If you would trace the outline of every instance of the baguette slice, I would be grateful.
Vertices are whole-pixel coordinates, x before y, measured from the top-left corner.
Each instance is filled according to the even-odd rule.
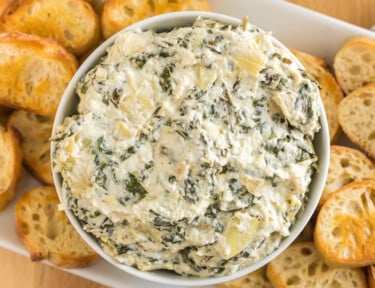
[[[29,35],[17,32],[0,34],[0,54],[1,55],[0,74],[0,104],[12,107],[31,111],[40,114],[54,115],[61,97],[67,85],[77,69],[77,63],[75,58],[62,47],[53,40],[44,39],[34,35]]]
[[[323,59],[303,52],[291,49],[292,53],[300,60],[301,64],[305,67],[307,71],[319,84],[321,88],[320,90],[320,94],[325,110],[328,123],[329,130],[330,136],[330,142],[333,143],[336,139],[339,133],[340,128],[338,120],[338,106],[343,97],[341,90],[333,75],[330,72],[327,65]]]
[[[356,144],[364,150],[368,156],[375,160],[375,84],[371,84],[364,87],[358,88],[341,101],[338,114],[339,118],[339,122],[343,130],[352,142]]]
[[[112,35],[124,28],[138,21],[148,17],[169,12],[189,10],[200,10],[209,11],[210,8],[207,0],[176,0],[172,1],[166,0],[106,0],[101,10],[101,25],[104,38],[108,38]]]
[[[220,284],[216,287],[221,288],[245,288],[249,287],[260,288],[271,288],[273,287],[266,275],[266,266],[263,266],[263,267],[251,273],[237,279]]]
[[[47,259],[57,266],[67,268],[86,267],[99,257],[84,241],[74,229],[63,211],[58,211],[59,200],[53,187],[47,186],[42,186],[33,189],[23,194],[17,202],[15,209],[16,231],[20,239],[29,252],[32,261],[38,261]]]
[[[93,8],[90,4],[83,0],[15,0],[5,11],[1,21],[1,30],[9,32],[18,31],[30,34],[34,34],[42,37],[54,39],[68,50],[76,55],[80,55],[93,48],[99,43],[100,37],[100,30],[99,19]]]
[[[4,127],[0,123],[0,161],[1,165],[0,174],[0,211],[6,208],[10,201],[14,198],[16,186],[20,177],[22,166],[22,157],[19,139],[16,131],[11,127],[6,131]]]
[[[340,48],[335,57],[333,65],[334,67],[336,77],[340,85],[346,94],[351,92],[358,88],[375,82],[375,39],[364,37],[355,37],[350,39]]]
[[[327,265],[321,257],[315,248],[313,242],[299,242],[291,245],[280,255],[268,264],[267,269],[267,275],[274,287],[276,288],[311,287],[360,288],[366,288],[367,286],[365,275],[361,269],[355,268],[337,268]]]
[[[368,288],[375,288],[375,265],[372,265],[368,267],[367,270]]]
[[[366,180],[371,179],[375,180],[375,166],[364,154],[357,150],[347,147],[335,145],[332,145],[330,149],[330,163],[326,183],[318,206],[321,207],[331,194],[343,186],[354,181]]]
[[[50,160],[50,144],[49,139],[51,135],[54,117],[38,115],[27,111],[19,110],[12,113],[7,124],[12,126],[18,130],[22,139],[22,145],[21,143],[23,157],[23,161],[28,170],[39,180],[43,183],[53,185],[53,181],[52,176]]]
[[[334,264],[354,267],[365,266],[375,263],[375,185],[375,181],[369,180],[364,181],[358,181],[344,186],[331,195],[325,203],[319,212],[314,234],[315,243],[317,248],[327,261]]]

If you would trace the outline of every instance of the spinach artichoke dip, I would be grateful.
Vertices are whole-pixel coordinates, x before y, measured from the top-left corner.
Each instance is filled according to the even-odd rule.
[[[320,128],[319,119],[320,115],[319,88],[286,52],[276,44],[271,35],[249,24],[245,18],[240,25],[230,25],[211,20],[198,18],[192,26],[176,28],[167,32],[144,31],[136,30],[121,33],[96,66],[81,79],[75,90],[79,98],[78,112],[58,126],[53,136],[55,148],[52,154],[53,167],[62,177],[63,208],[72,210],[86,232],[94,236],[105,252],[118,262],[146,271],[158,269],[172,270],[179,274],[205,277],[231,274],[263,258],[277,248],[284,237],[288,236],[297,214],[304,206],[308,197],[308,187],[315,169],[317,158],[312,142],[314,135]]]

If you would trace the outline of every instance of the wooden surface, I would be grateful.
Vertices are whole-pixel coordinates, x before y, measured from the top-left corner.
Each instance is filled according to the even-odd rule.
[[[48,266],[40,263],[31,263],[29,259],[0,248],[0,288],[63,288],[68,287],[91,288],[104,288],[105,286],[89,281],[60,270]],[[290,0],[288,1],[337,18],[366,28],[369,28],[375,25],[375,0]]]

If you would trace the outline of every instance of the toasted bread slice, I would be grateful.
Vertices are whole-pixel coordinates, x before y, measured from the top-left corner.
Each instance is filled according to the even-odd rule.
[[[331,195],[324,204],[319,213],[314,233],[314,237],[317,248],[328,262],[339,265],[352,266],[352,267],[369,265],[375,263],[375,196],[375,181],[371,180],[353,182],[344,186]]]
[[[315,248],[313,242],[299,242],[291,245],[280,255],[268,264],[267,269],[267,275],[271,282],[275,288],[312,287],[360,288],[366,288],[367,286],[365,274],[362,269],[354,268],[337,268],[327,265]]]
[[[251,273],[237,279],[220,284],[216,287],[221,288],[246,288],[250,287],[263,288],[271,288],[273,287],[266,275],[266,266],[263,266],[263,267]]]
[[[172,1],[164,0],[107,0],[104,4],[101,10],[101,25],[104,38],[108,38],[112,35],[124,28],[136,22],[148,17],[169,12],[188,10],[201,10],[208,11],[210,8],[207,0],[176,0]]]
[[[49,139],[51,135],[54,117],[38,115],[27,111],[19,110],[14,112],[13,112],[9,119],[8,125],[15,127],[20,133],[22,140],[22,145],[21,143],[23,157],[23,161],[28,170],[39,180],[44,183],[52,185],[53,183],[50,160],[50,144]]]
[[[329,70],[327,65],[323,59],[303,52],[291,49],[294,55],[300,60],[301,64],[305,67],[308,72],[319,84],[321,88],[320,90],[320,94],[325,110],[328,123],[329,130],[330,136],[330,142],[333,143],[336,139],[339,133],[340,128],[338,120],[338,106],[343,97],[341,90],[333,75]]]
[[[340,48],[335,57],[333,65],[334,67],[336,77],[345,94],[348,94],[358,88],[371,83],[375,83],[375,39],[364,37],[355,37],[350,39]]]
[[[0,76],[0,104],[8,106],[27,110],[44,115],[54,115],[61,97],[67,85],[77,69],[77,63],[75,58],[56,42],[52,40],[44,39],[34,35],[29,35],[17,32],[0,34],[0,51],[1,57]]]
[[[29,34],[34,34],[42,37],[54,39],[68,50],[76,55],[80,55],[93,48],[99,43],[100,37],[100,30],[99,19],[92,6],[84,0],[15,0],[6,10],[1,20],[1,30],[9,32],[17,31]]]
[[[346,135],[350,138],[350,140],[356,144],[364,150],[369,157],[375,159],[375,84],[371,84],[364,87],[358,88],[346,97],[340,102],[339,107],[338,119],[341,126]]]
[[[354,181],[366,180],[371,179],[375,180],[375,167],[371,160],[358,150],[347,147],[335,145],[332,145],[330,149],[330,163],[327,178],[323,192],[319,202],[319,207],[321,207],[331,194],[343,186]]]
[[[20,177],[21,170],[22,166],[22,157],[19,139],[16,131],[12,128],[10,128],[6,131],[4,127],[0,123],[0,161],[1,165],[0,174],[0,211],[6,208],[9,202],[14,198],[16,186]]]
[[[32,261],[37,261],[47,259],[57,266],[67,268],[84,267],[89,265],[99,257],[84,241],[74,229],[68,220],[64,212],[58,210],[59,201],[55,189],[50,186],[41,186],[33,189],[23,194],[17,202],[15,209],[16,231],[20,239],[29,252]]]

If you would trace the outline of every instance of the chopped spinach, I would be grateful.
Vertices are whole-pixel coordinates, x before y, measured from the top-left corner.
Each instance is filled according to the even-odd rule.
[[[134,195],[137,195],[139,200],[146,196],[147,192],[147,191],[139,182],[137,178],[137,177],[130,173],[129,172],[129,177],[127,181],[126,182],[126,187],[127,191],[128,191]]]
[[[174,69],[175,65],[172,63],[171,63],[164,67],[164,68],[160,75],[159,84],[164,92],[165,92],[169,95],[173,94],[172,93],[172,76]]]

